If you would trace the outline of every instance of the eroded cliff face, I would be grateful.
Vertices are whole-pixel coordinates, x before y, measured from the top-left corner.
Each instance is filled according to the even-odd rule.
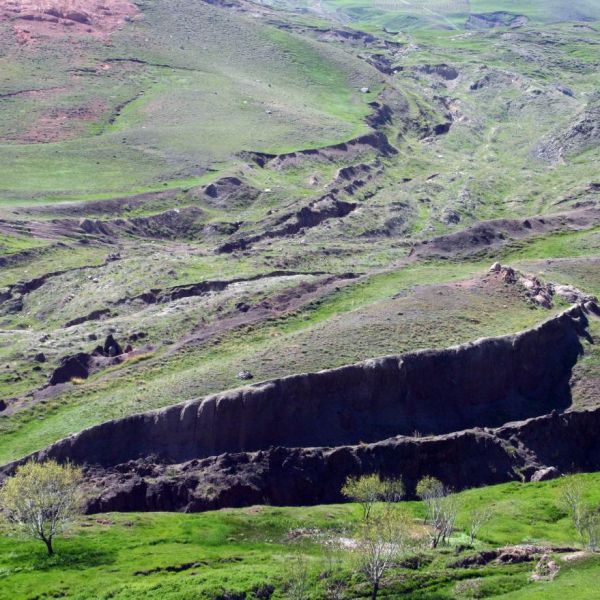
[[[413,496],[417,481],[425,475],[435,476],[456,490],[505,482],[555,477],[561,473],[600,470],[600,445],[596,437],[600,422],[600,409],[579,412],[553,413],[496,429],[475,429],[439,436],[420,438],[399,437],[372,444],[331,448],[277,448],[251,453],[226,454],[176,465],[157,464],[151,460],[132,461],[111,469],[92,468],[88,470],[88,512],[172,510],[194,512],[221,508],[266,504],[286,506],[320,504],[344,501],[340,490],[347,477],[375,473],[388,477],[403,477],[409,496]]]
[[[278,379],[156,411],[105,423],[63,440],[32,456],[37,459],[68,460],[86,467],[90,493],[89,510],[195,510],[260,503],[308,504],[340,500],[339,489],[347,476],[373,472],[404,477],[409,487],[425,474],[434,474],[456,489],[530,477],[532,473],[551,466],[557,471],[600,468],[594,423],[600,424],[600,412],[558,414],[571,405],[569,379],[582,349],[579,336],[587,335],[587,312],[598,307],[577,305],[530,330],[509,336],[485,339],[440,351],[430,350],[376,359],[338,369]],[[17,462],[0,469],[0,478],[14,471]]]
[[[569,377],[582,349],[579,338],[588,323],[583,309],[576,306],[533,329],[510,336],[483,339],[469,344],[438,351],[427,350],[394,357],[384,357],[337,369],[282,378],[157,411],[105,423],[65,439],[39,453],[40,458],[67,459],[79,464],[96,464],[106,467],[149,456],[175,463],[227,453],[259,451],[273,446],[292,447],[338,446],[383,440],[398,435],[441,434],[479,426],[498,426],[504,423],[567,408],[570,404]]]

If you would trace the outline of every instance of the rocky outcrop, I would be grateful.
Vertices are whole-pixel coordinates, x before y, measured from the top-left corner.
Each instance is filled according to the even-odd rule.
[[[589,207],[577,209],[565,212],[519,219],[498,219],[480,222],[463,230],[423,241],[416,245],[414,251],[421,256],[428,256],[469,255],[493,248],[505,244],[512,239],[522,239],[545,233],[582,230],[597,225],[600,221],[600,207],[594,205]]]
[[[556,133],[552,138],[542,141],[534,150],[536,157],[553,163],[560,162],[569,157],[596,147],[600,144],[600,102],[596,101],[590,104],[574,123],[564,130]]]
[[[297,234],[306,229],[315,227],[328,220],[336,218],[342,218],[353,212],[357,208],[358,204],[339,200],[336,196],[335,190],[323,196],[294,212],[285,214],[267,221],[263,225],[265,230],[256,234],[237,237],[233,236],[230,240],[216,248],[216,253],[228,253],[249,248],[254,244],[263,240],[289,236]],[[364,180],[357,179],[345,186],[346,193],[352,193],[365,184]]]
[[[123,354],[123,350],[120,344],[116,341],[112,335],[108,335],[103,345],[99,345],[90,353],[82,352],[72,355],[66,356],[62,358],[59,365],[51,374],[48,382],[50,386],[71,382],[74,379],[87,379],[92,372],[116,364],[120,361],[119,357]]]
[[[422,65],[410,68],[413,71],[423,73],[429,75],[435,75],[447,81],[452,81],[458,78],[460,73],[455,67],[444,63],[435,65],[429,64]]]
[[[392,156],[399,152],[390,144],[384,133],[377,131],[373,131],[348,141],[321,148],[300,150],[282,154],[270,154],[250,151],[241,153],[242,158],[251,160],[261,167],[267,167],[279,169],[290,166],[297,166],[304,158],[331,160],[358,154],[375,151],[382,156]]]
[[[400,435],[425,434],[442,434],[479,426],[495,427],[510,421],[548,413],[554,409],[566,409],[570,404],[569,377],[582,349],[579,338],[588,323],[583,308],[576,306],[533,329],[510,336],[483,339],[476,342],[443,350],[428,350],[370,360],[342,368],[293,376],[266,382],[155,411],[101,424],[65,439],[40,452],[37,456],[106,467],[149,456],[176,463],[228,453],[265,450],[273,446],[296,447],[336,446],[373,442]]]
[[[198,188],[193,188],[187,192],[187,196],[193,199],[201,199],[209,204],[223,208],[240,207],[246,206],[250,204],[262,193],[257,189],[249,185],[237,177],[230,176],[218,179],[206,186]]]
[[[516,28],[521,27],[527,24],[529,20],[526,16],[502,11],[498,11],[489,13],[473,14],[469,15],[465,26],[467,30],[488,29],[498,27],[505,27]]]
[[[82,379],[86,379],[89,375],[92,359],[90,354],[81,352],[73,355],[62,358],[59,366],[52,373],[49,378],[49,385],[56,385],[69,382],[75,378]]]
[[[344,501],[340,490],[347,477],[375,473],[388,477],[403,477],[409,497],[413,497],[417,482],[425,475],[435,476],[456,490],[511,481],[535,481],[535,474],[550,469],[563,473],[600,470],[600,448],[596,433],[600,424],[600,408],[592,411],[555,413],[493,430],[477,429],[433,437],[399,437],[376,443],[334,448],[291,448],[277,447],[257,452],[226,454],[176,465],[155,463],[152,459],[134,461],[107,469],[91,468],[87,471],[88,512],[159,510],[174,510],[191,512],[259,504],[284,505],[311,505]]]
[[[166,303],[178,300],[184,298],[202,296],[214,292],[220,292],[234,285],[242,283],[247,283],[274,278],[281,278],[303,276],[318,276],[329,274],[323,271],[299,271],[277,270],[246,277],[240,277],[227,280],[208,280],[165,288],[153,288],[135,296],[128,296],[117,300],[112,303],[115,305],[120,305],[138,301],[147,304]]]

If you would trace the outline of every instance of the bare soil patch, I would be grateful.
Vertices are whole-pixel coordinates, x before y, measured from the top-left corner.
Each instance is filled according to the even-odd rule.
[[[54,107],[43,113],[33,122],[29,128],[12,136],[6,136],[6,140],[24,143],[47,143],[59,141],[75,137],[85,129],[86,123],[92,122],[101,118],[108,108],[105,102],[99,99],[91,99],[86,105],[71,107]]]
[[[0,0],[0,20],[13,22],[13,30],[18,43],[24,45],[32,43],[38,37],[63,37],[67,35],[92,35],[98,37],[103,37],[118,29],[126,22],[139,16],[139,8],[126,0]]]

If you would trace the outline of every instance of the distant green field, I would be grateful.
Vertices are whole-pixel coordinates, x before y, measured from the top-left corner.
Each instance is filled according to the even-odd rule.
[[[460,29],[464,28],[468,16],[472,14],[503,12],[526,16],[533,21],[547,23],[564,21],[593,20],[600,19],[600,7],[592,0],[574,0],[570,3],[562,0],[388,0],[325,0],[324,5],[349,21],[396,30],[434,26],[443,28]]]

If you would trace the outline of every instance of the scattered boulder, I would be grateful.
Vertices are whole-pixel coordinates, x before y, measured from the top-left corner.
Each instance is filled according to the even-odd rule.
[[[571,303],[590,303],[594,306],[597,300],[594,296],[585,293],[571,285],[567,285],[553,284],[553,290],[554,294]]]
[[[442,220],[445,224],[450,225],[454,225],[458,224],[461,220],[461,215],[457,212],[453,210],[449,209],[444,212],[442,216]]]
[[[104,356],[113,357],[123,354],[123,350],[119,343],[115,340],[112,334],[107,336],[103,348]]]
[[[246,370],[243,370],[237,374],[237,378],[241,380],[250,380],[254,377],[252,373]]]
[[[551,480],[560,477],[560,472],[554,467],[546,467],[537,470],[531,477],[530,481],[534,482],[538,482]]]
[[[135,332],[128,337],[129,341],[134,342],[143,339],[147,337],[147,334],[144,332]]]
[[[49,379],[49,386],[70,382],[73,378],[88,379],[90,368],[92,358],[90,354],[84,353],[78,353],[74,355],[63,357],[60,362],[60,366],[53,371]]]
[[[121,346],[115,339],[111,333],[106,338],[104,345],[99,345],[90,353],[81,352],[74,355],[67,356],[62,358],[59,366],[51,374],[49,380],[49,385],[55,385],[68,382],[75,378],[87,379],[92,371],[109,365],[119,361],[118,357],[123,354],[123,350]]]
[[[530,578],[533,581],[552,581],[559,572],[560,568],[556,562],[550,558],[549,553],[544,553],[538,562]]]
[[[235,305],[236,310],[240,312],[245,313],[249,311],[251,307],[250,306],[250,305],[244,302],[240,302]]]
[[[448,133],[449,132],[452,125],[452,121],[448,121],[435,125],[433,129],[433,133],[437,136],[443,135]]]
[[[43,352],[39,352],[35,354],[34,359],[35,361],[39,363],[43,363],[46,362],[46,357],[44,353]]]

